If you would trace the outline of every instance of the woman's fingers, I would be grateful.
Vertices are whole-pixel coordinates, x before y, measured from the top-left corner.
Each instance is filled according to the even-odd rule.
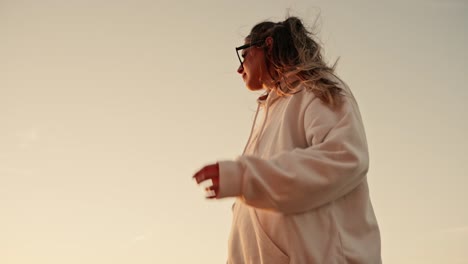
[[[207,186],[205,189],[205,191],[209,192],[212,191],[213,191],[217,193],[219,189],[219,185],[217,184],[212,183],[214,184],[210,186]]]
[[[197,172],[193,177],[197,182],[198,184],[206,180],[210,179],[214,180],[212,179],[218,178],[218,183],[219,181],[219,167],[217,163],[215,164],[207,165]]]
[[[203,168],[197,172],[193,177],[196,181],[197,183],[198,184],[208,179],[209,179],[209,175],[206,174],[204,170],[206,168]]]
[[[206,198],[210,198],[211,199],[216,198],[218,193],[219,187],[220,186],[211,185],[213,186],[206,187],[205,190],[206,194]]]
[[[216,198],[219,192],[219,166],[216,162],[216,164],[207,165],[197,172],[193,177],[196,180],[197,184],[200,184],[204,182],[204,181],[211,180],[211,185],[206,187],[205,186],[206,196],[208,198]]]

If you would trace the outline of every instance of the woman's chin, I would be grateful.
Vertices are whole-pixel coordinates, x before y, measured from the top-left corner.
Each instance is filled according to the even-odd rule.
[[[246,86],[248,90],[252,91],[256,91],[264,89],[263,88],[263,86],[259,84],[254,84],[247,82],[246,81]]]
[[[260,87],[259,88],[255,88],[247,87],[248,90],[253,91],[258,91],[264,89]]]

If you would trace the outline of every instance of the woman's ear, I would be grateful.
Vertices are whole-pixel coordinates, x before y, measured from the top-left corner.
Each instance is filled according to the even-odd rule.
[[[268,49],[269,54],[272,50],[273,46],[273,38],[270,36],[266,38],[265,41],[266,44],[268,48]]]

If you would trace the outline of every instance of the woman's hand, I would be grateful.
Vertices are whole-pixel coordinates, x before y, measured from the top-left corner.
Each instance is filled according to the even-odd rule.
[[[212,185],[205,188],[206,193],[207,191],[207,195],[206,197],[211,199],[216,198],[219,192],[219,165],[220,164],[216,163],[215,164],[211,164],[204,167],[196,173],[193,177],[196,181],[198,185],[199,184],[205,181],[210,180],[212,181]]]

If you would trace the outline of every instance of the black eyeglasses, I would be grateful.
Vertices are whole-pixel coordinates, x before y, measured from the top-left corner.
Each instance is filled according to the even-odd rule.
[[[239,54],[239,50],[243,50],[248,48],[252,46],[260,44],[264,42],[264,40],[261,40],[257,41],[247,44],[234,48],[236,49],[236,53],[238,58],[241,65],[242,67],[243,63],[243,56],[242,58]]]

